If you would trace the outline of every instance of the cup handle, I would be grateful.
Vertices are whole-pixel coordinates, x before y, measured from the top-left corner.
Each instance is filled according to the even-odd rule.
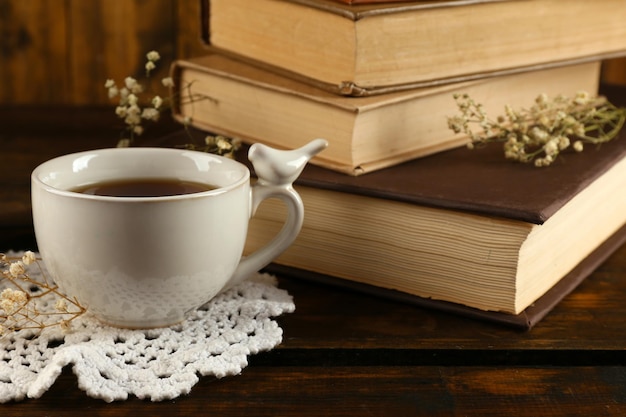
[[[242,259],[225,288],[230,288],[244,280],[267,265],[289,247],[297,237],[302,227],[304,216],[304,210],[302,200],[292,184],[299,175],[308,161],[315,155],[327,147],[329,143],[323,139],[315,139],[302,147],[294,150],[278,150],[259,143],[252,145],[249,151],[248,156],[255,169],[259,180],[251,188],[251,218],[263,200],[270,198],[277,198],[283,201],[287,207],[287,216],[282,228],[274,238],[264,246]]]
[[[257,183],[252,187],[252,214],[255,214],[257,208],[263,200],[270,198],[279,198],[287,205],[287,217],[281,229],[275,237],[264,246],[258,249],[254,252],[242,258],[233,275],[227,285],[227,288],[231,288],[244,280],[267,265],[289,247],[296,238],[302,227],[304,215],[303,203],[299,195],[291,185],[285,187],[275,186],[270,186]]]

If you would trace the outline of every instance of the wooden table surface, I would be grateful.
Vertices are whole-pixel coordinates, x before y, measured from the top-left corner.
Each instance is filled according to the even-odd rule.
[[[279,277],[279,285],[295,297],[296,311],[276,319],[284,331],[284,342],[274,350],[253,356],[241,375],[219,379],[203,377],[190,394],[171,401],[153,403],[132,398],[123,402],[108,403],[88,397],[79,389],[71,369],[66,369],[44,397],[0,405],[0,416],[184,416],[204,415],[227,416],[461,416],[626,416],[626,247],[620,249],[530,332],[526,332],[433,311],[284,276]],[[0,109],[0,251],[11,249],[36,249],[30,220],[29,173],[39,162],[64,153],[114,145],[119,133],[110,109]],[[179,127],[165,122],[154,134],[160,135]]]

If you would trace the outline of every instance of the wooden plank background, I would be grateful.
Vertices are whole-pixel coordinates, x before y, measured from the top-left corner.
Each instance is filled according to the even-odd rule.
[[[200,39],[200,0],[0,0],[0,105],[111,105],[103,85],[107,77],[120,81],[129,75],[139,78],[144,74],[145,53],[154,49],[162,54],[161,65],[154,75],[154,83],[167,74],[169,64],[174,59],[200,55],[206,52]],[[604,68],[604,80],[626,85],[626,58],[607,62]]]
[[[151,50],[158,50],[163,58],[153,78],[157,82],[168,73],[168,67],[173,59],[195,56],[206,53],[200,38],[200,0],[0,0],[0,105],[110,105],[104,85],[106,78],[112,78],[120,82],[128,75],[140,78],[144,75],[145,54]]]

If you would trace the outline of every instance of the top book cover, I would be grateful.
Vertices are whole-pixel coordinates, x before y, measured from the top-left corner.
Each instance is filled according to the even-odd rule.
[[[352,97],[450,83],[535,69],[616,57],[626,55],[626,9],[622,0],[569,0],[486,0],[369,2],[347,0],[203,0],[202,27],[204,41],[209,47],[336,93]]]

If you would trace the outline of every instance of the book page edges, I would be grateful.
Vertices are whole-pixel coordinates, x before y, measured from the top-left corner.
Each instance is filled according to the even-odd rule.
[[[230,58],[282,76],[333,94],[348,97],[367,97],[406,91],[454,85],[460,83],[469,83],[497,77],[554,68],[619,58],[626,56],[626,50],[622,50],[606,53],[590,55],[569,59],[552,61],[539,64],[526,65],[498,70],[493,70],[450,77],[434,78],[408,83],[369,86],[359,85],[356,81],[346,80],[339,84],[333,84],[321,81],[290,70],[250,58],[225,50],[211,46],[207,50]]]
[[[492,311],[487,311],[443,300],[427,298],[394,290],[309,271],[299,268],[273,263],[266,267],[267,271],[275,274],[309,281],[325,285],[330,285],[396,301],[414,305],[420,308],[430,309],[459,316],[528,331],[547,316],[562,300],[574,290],[618,249],[626,242],[626,224],[606,240],[540,297],[519,314],[514,314]]]
[[[529,235],[520,250],[518,264],[519,278],[518,285],[519,297],[517,303],[518,310],[526,307],[536,296],[548,290],[555,283],[545,279],[539,281],[536,276],[552,276],[557,277],[564,274],[576,265],[576,260],[585,258],[603,241],[607,239],[626,223],[626,195],[622,192],[626,187],[626,157],[623,157],[594,181],[577,193],[540,226],[536,227]]]
[[[327,275],[320,274],[310,271],[273,263],[266,268],[267,271],[275,274],[358,291],[367,294],[413,305],[422,308],[430,309],[459,316],[528,331],[547,316],[561,301],[575,289],[619,248],[626,242],[626,226],[623,226],[612,236],[604,242],[585,259],[544,294],[522,312],[517,315],[491,311],[486,311],[442,300],[436,300],[374,286]]]

